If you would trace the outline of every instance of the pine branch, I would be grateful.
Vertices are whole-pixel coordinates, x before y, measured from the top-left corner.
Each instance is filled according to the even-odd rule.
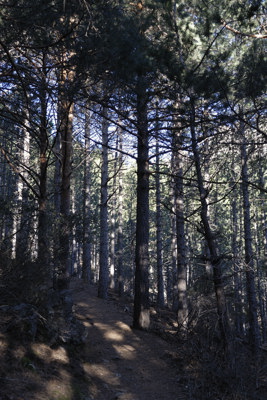
[[[259,39],[263,39],[267,38],[267,34],[251,34],[242,32],[238,30],[237,30],[226,23],[226,21],[222,20],[222,23],[223,27],[236,34],[245,37],[247,37]]]

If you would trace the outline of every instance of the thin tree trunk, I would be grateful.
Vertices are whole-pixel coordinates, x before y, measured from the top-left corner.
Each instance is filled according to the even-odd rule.
[[[241,147],[241,153],[242,167],[241,171],[242,183],[243,205],[243,214],[245,242],[245,257],[246,279],[246,284],[248,304],[248,315],[249,327],[250,343],[256,350],[259,346],[260,342],[260,336],[258,323],[257,304],[256,292],[255,283],[255,275],[253,258],[252,239],[251,227],[250,206],[249,192],[248,183],[249,179],[248,175],[247,158],[246,142],[244,132],[244,127],[242,123],[241,124],[240,131],[242,140]]]
[[[59,239],[60,217],[60,213],[61,191],[61,167],[62,163],[61,144],[61,109],[60,104],[58,104],[57,117],[57,131],[54,144],[54,154],[55,158],[54,173],[54,210],[53,237],[53,285],[55,289],[57,285],[57,280],[59,272],[59,258],[60,246]]]
[[[238,196],[237,189],[235,186],[232,192],[231,211],[232,217],[232,244],[231,242],[233,258],[234,282],[234,288],[235,310],[235,322],[236,334],[242,337],[244,332],[243,331],[242,308],[242,299],[241,295],[242,291],[242,284],[238,262],[239,258],[238,253],[239,255],[238,242],[238,209],[237,202]],[[232,160],[232,173],[234,173],[234,169],[235,159],[233,153]],[[235,180],[234,178],[231,185],[235,185]]]
[[[157,133],[156,142],[156,178],[155,176],[156,184],[156,236],[157,258],[157,306],[163,309],[164,305],[164,290],[163,269],[163,259],[162,252],[163,254],[162,235],[162,223],[161,200],[160,176],[160,161],[159,148],[158,131],[158,127],[156,127],[156,135]]]
[[[91,235],[91,195],[90,191],[91,183],[90,160],[90,111],[85,109],[85,131],[84,135],[85,139],[84,149],[85,153],[84,158],[84,184],[83,207],[83,256],[82,275],[82,279],[87,282],[91,282]]]
[[[234,282],[235,304],[235,319],[236,331],[237,335],[243,336],[243,331],[242,310],[242,300],[241,296],[242,290],[242,284],[240,274],[240,269],[238,263],[238,246],[237,242],[238,232],[238,228],[237,207],[235,195],[237,195],[236,189],[233,193],[233,198],[231,206],[232,210],[232,250],[233,254],[234,274]]]
[[[19,263],[23,263],[28,259],[29,253],[29,245],[30,225],[30,221],[29,212],[27,212],[27,207],[29,199],[29,191],[28,186],[18,177],[17,198],[18,204],[20,204],[20,210],[18,210],[19,219],[16,223],[15,234],[14,238],[16,241],[16,249],[15,251],[16,255],[16,259]],[[29,116],[28,114],[24,124],[23,131],[23,135],[22,152],[21,156],[22,160],[22,167],[19,169],[21,174],[26,180],[28,176],[27,169],[30,165],[30,144],[29,121]]]
[[[186,328],[188,320],[187,284],[186,248],[184,221],[184,199],[183,176],[183,165],[184,163],[182,151],[183,137],[175,130],[173,139],[174,179],[175,203],[176,227],[177,253],[177,298],[177,320],[180,328]]]
[[[137,195],[136,218],[136,239],[135,262],[135,282],[134,305],[133,327],[139,329],[148,329],[150,325],[149,298],[149,252],[148,248],[149,244],[149,139],[147,113],[147,106],[146,83],[143,77],[139,75],[137,86],[137,118],[138,140],[137,169]]]
[[[214,235],[211,229],[208,217],[207,191],[204,186],[200,160],[195,129],[195,112],[194,103],[192,103],[191,137],[192,143],[192,148],[197,177],[197,182],[201,205],[201,219],[203,227],[203,233],[207,242],[210,254],[210,259],[213,270],[213,279],[216,298],[217,306],[218,320],[222,341],[226,347],[229,343],[229,325],[225,295],[224,290],[224,284],[219,254],[218,253]]]
[[[117,177],[119,165],[118,160],[118,151],[116,151],[115,154],[113,173],[113,184],[112,182],[113,190],[113,194],[111,203],[111,207],[110,230],[110,252],[109,256],[110,262],[109,271],[110,269],[109,287],[112,289],[115,289],[115,282],[117,281],[116,276],[116,270],[115,266],[116,262],[116,257],[115,253],[116,249],[116,216],[118,207],[117,206],[117,194],[116,196],[117,188]],[[117,138],[116,148],[118,145],[118,136]]]
[[[118,217],[117,240],[117,270],[118,292],[119,296],[122,296],[124,291],[124,287],[123,264],[123,257],[122,259],[123,251],[123,216],[122,212],[123,208],[123,192],[122,167],[123,163],[122,150],[122,131],[120,127],[118,132],[119,148],[119,167],[120,165],[119,173],[119,177],[118,200]]]
[[[169,274],[169,279],[172,283],[167,286],[172,287],[171,294],[171,298],[170,296],[172,306],[172,310],[177,313],[178,309],[178,292],[177,269],[177,241],[176,218],[176,210],[175,187],[175,161],[174,152],[172,152],[171,166],[172,176],[173,174],[171,185],[171,205],[172,209],[171,216],[171,271]],[[169,293],[170,289],[168,292]]]
[[[98,297],[106,299],[108,297],[109,275],[109,259],[108,238],[108,132],[107,109],[105,108],[103,109],[102,132],[102,156],[101,179],[101,192],[100,215],[100,248],[99,271]]]
[[[261,211],[259,215],[258,220],[259,227],[257,230],[259,237],[259,258],[263,260],[260,266],[258,275],[259,279],[258,283],[259,289],[259,299],[261,314],[262,341],[266,344],[267,338],[267,325],[266,302],[266,297],[264,293],[264,289],[266,284],[264,278],[263,270],[263,265],[266,265],[267,255],[267,217],[265,207],[265,199],[264,194],[260,191],[260,201]],[[264,172],[262,164],[262,157],[259,153],[259,183],[260,187],[264,187]]]
[[[46,61],[46,56],[44,53],[43,57],[42,74],[42,85],[40,93],[41,114],[40,119],[40,157],[39,155],[40,168],[39,200],[38,229],[38,260],[39,268],[42,268],[43,279],[48,279],[49,269],[49,246],[47,232],[47,169],[48,165],[47,152],[48,145],[47,124],[47,110],[46,87],[46,68],[47,70]]]

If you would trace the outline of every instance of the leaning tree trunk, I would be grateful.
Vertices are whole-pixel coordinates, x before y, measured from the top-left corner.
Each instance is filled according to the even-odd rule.
[[[148,329],[150,325],[149,298],[149,278],[148,274],[149,266],[149,184],[149,137],[147,115],[147,99],[145,78],[139,75],[137,86],[137,118],[138,144],[137,148],[138,152],[137,157],[137,194],[136,217],[136,238],[135,261],[135,282],[134,305],[133,327],[139,329]]]
[[[195,106],[193,101],[192,105],[191,124],[191,134],[192,148],[197,177],[197,184],[200,197],[201,209],[201,219],[203,227],[203,233],[209,249],[211,263],[213,270],[213,279],[216,298],[218,318],[219,325],[222,342],[226,348],[229,343],[229,334],[230,332],[224,288],[224,283],[220,259],[217,249],[215,238],[211,228],[208,216],[207,191],[204,186],[203,175],[202,175],[200,155],[199,153],[195,129]]]
[[[106,299],[108,297],[109,277],[109,264],[108,256],[109,258],[108,241],[108,131],[107,110],[105,107],[103,110],[102,135],[102,156],[101,179],[101,192],[100,215],[100,241],[99,274],[98,293],[98,297]]]

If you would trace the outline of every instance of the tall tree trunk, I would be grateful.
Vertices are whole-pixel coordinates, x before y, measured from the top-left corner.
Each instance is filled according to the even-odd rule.
[[[58,107],[59,123],[59,129],[61,144],[61,154],[60,158],[61,162],[61,174],[60,199],[59,239],[58,266],[56,281],[56,289],[61,290],[69,289],[69,276],[70,254],[70,236],[71,234],[70,219],[71,187],[72,159],[72,140],[73,122],[74,104],[68,91],[69,84],[73,82],[74,76],[74,72],[62,68],[59,85],[59,103]]]
[[[243,331],[242,310],[242,299],[241,295],[242,291],[242,283],[240,275],[240,269],[238,263],[239,256],[237,239],[238,235],[238,215],[236,199],[235,195],[237,195],[237,191],[235,189],[233,193],[233,198],[231,206],[232,212],[232,249],[233,255],[234,277],[234,287],[235,309],[235,319],[236,331],[237,335],[243,336]]]
[[[148,250],[149,242],[149,139],[147,115],[147,98],[145,77],[139,76],[136,90],[137,96],[137,127],[138,131],[137,178],[136,234],[135,267],[135,282],[134,305],[133,327],[139,329],[148,329],[150,325],[149,298],[149,248]]]
[[[53,226],[53,285],[55,289],[57,285],[57,280],[59,273],[59,261],[60,245],[59,241],[60,217],[61,188],[61,167],[62,163],[61,144],[61,123],[62,125],[61,117],[61,108],[59,103],[60,99],[58,99],[57,122],[57,130],[53,149],[54,155],[54,178],[53,176],[54,184],[54,213],[53,217],[54,221]],[[61,84],[60,78],[58,83]]]
[[[123,218],[122,209],[123,211],[123,186],[122,167],[123,163],[122,148],[123,144],[122,143],[122,130],[119,126],[118,137],[119,145],[118,143],[119,153],[118,159],[119,161],[119,176],[118,199],[118,217],[117,240],[117,276],[118,292],[119,296],[122,296],[124,291],[123,262]]]
[[[112,289],[115,289],[115,282],[117,281],[116,276],[116,266],[115,268],[116,260],[116,224],[117,204],[117,194],[116,196],[117,188],[117,178],[119,165],[118,160],[118,151],[116,151],[113,166],[113,183],[112,181],[113,192],[111,204],[110,228],[110,252],[109,256],[110,262],[109,271],[110,269],[109,287]],[[116,148],[118,145],[118,136],[117,138]]]
[[[28,261],[29,251],[30,219],[29,215],[29,211],[27,211],[29,199],[29,189],[25,182],[18,178],[17,197],[18,202],[20,205],[20,210],[18,211],[19,219],[16,224],[16,233],[14,237],[16,241],[16,260],[20,263],[24,263],[27,259]],[[30,165],[30,147],[29,116],[27,112],[27,116],[23,128],[22,134],[23,138],[21,159],[22,167],[20,167],[20,174],[27,180],[28,175],[27,170]]]
[[[174,151],[172,151],[171,166],[172,175],[171,186],[171,266],[171,270],[169,274],[169,280],[170,282],[168,286],[172,288],[171,293],[171,297],[169,297],[171,301],[172,309],[176,314],[178,310],[178,298],[177,263],[177,240],[176,217],[176,206],[175,183],[175,160]],[[169,293],[170,289],[166,292]]]
[[[263,260],[259,268],[258,279],[259,293],[259,302],[261,313],[261,320],[262,340],[265,344],[267,340],[267,321],[266,298],[265,293],[266,284],[264,280],[264,267],[266,266],[267,254],[267,216],[265,206],[265,195],[261,190],[260,195],[260,200],[261,212],[259,213],[258,222],[259,228],[257,228],[257,232],[259,236],[259,259]],[[263,155],[259,154],[259,168],[258,172],[259,176],[259,183],[260,187],[264,188],[264,171],[262,163],[262,156]]]
[[[248,183],[249,179],[248,174],[247,160],[248,160],[247,154],[244,124],[241,122],[240,132],[241,140],[241,153],[242,167],[241,171],[243,202],[243,214],[245,242],[245,260],[246,282],[248,305],[248,310],[249,332],[251,345],[256,349],[259,347],[260,341],[260,336],[258,322],[257,303],[255,283],[255,276],[253,256],[251,227],[250,206],[249,192]]]
[[[235,310],[235,324],[236,334],[242,337],[243,335],[242,305],[242,298],[241,294],[242,292],[242,283],[240,273],[240,269],[238,263],[239,258],[238,239],[238,207],[237,200],[239,199],[236,186],[235,186],[232,192],[231,210],[232,218],[232,228],[231,243],[233,258],[234,282],[234,288]],[[232,160],[232,168],[231,168],[233,175],[235,170],[235,159],[233,153]],[[234,178],[231,185],[236,185]]]
[[[225,295],[224,290],[224,283],[222,273],[220,258],[218,253],[214,235],[211,229],[210,222],[208,216],[208,208],[207,199],[208,193],[204,185],[201,167],[200,155],[199,153],[195,129],[195,107],[194,102],[192,99],[191,118],[191,132],[192,148],[197,177],[197,182],[201,206],[201,219],[203,227],[203,233],[209,249],[211,264],[213,268],[213,279],[216,298],[217,306],[218,319],[221,337],[225,347],[229,344],[229,325]]]
[[[1,219],[0,228],[1,232],[0,241],[0,248],[2,256],[7,260],[12,258],[12,236],[13,216],[11,212],[6,212],[9,211],[8,205],[6,200],[5,202],[5,211],[1,215]],[[1,150],[0,157],[0,191],[2,199],[8,199],[12,197],[13,193],[13,185],[12,172],[7,163],[4,155]],[[3,138],[2,142],[2,146],[6,149],[6,138]],[[2,205],[2,211],[3,209],[3,203]]]
[[[101,192],[100,215],[100,247],[99,270],[99,277],[98,292],[98,296],[105,299],[108,297],[109,275],[109,259],[108,238],[108,131],[107,108],[103,108],[102,133],[102,155],[101,178]]]
[[[91,183],[90,158],[90,111],[86,109],[85,112],[85,130],[84,135],[85,139],[84,148],[85,153],[84,156],[84,185],[83,208],[83,256],[82,275],[82,279],[87,282],[91,282],[91,220],[91,195],[90,191]]]
[[[49,279],[49,246],[47,232],[47,169],[48,165],[47,152],[48,145],[47,122],[47,117],[46,80],[47,68],[47,64],[46,56],[44,53],[43,57],[42,74],[42,85],[40,93],[41,114],[40,119],[40,134],[39,138],[40,148],[40,157],[39,155],[40,168],[39,200],[38,229],[38,258],[39,268],[42,268],[43,279]]]
[[[177,295],[178,299],[177,304],[177,320],[180,328],[186,328],[188,320],[187,286],[187,277],[186,254],[185,229],[184,226],[184,198],[183,175],[183,166],[184,162],[182,153],[183,137],[178,131],[174,131],[173,144],[174,187],[175,201],[176,229],[177,251]]]
[[[159,137],[158,139],[159,131],[158,123],[157,121],[156,132],[156,174],[155,178],[156,184],[156,236],[157,258],[157,306],[163,309],[164,305],[164,290],[163,269],[163,260],[162,229],[162,223],[161,200],[160,175],[160,166],[159,143]]]

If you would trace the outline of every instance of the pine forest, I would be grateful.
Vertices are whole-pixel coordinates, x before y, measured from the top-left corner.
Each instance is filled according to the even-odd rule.
[[[97,400],[179,400],[224,400],[267,399],[267,200],[267,2],[263,0],[142,0],[3,0],[0,4],[0,354],[0,399]],[[48,360],[45,365],[33,350],[37,344],[50,350],[64,348],[85,373],[80,359],[87,351],[90,360],[90,329],[75,310],[77,286],[84,291],[95,290],[95,301],[88,297],[87,304],[100,304],[112,307],[119,304],[129,321],[130,330],[151,342],[160,338],[173,348],[175,353],[168,365],[169,372],[181,377],[173,385],[173,393],[132,392],[128,389],[112,393],[107,379],[98,390],[93,391],[92,374],[81,382],[73,372],[71,388],[65,393],[49,392],[47,382],[40,393],[37,385],[30,387],[28,373],[48,381]],[[28,383],[16,390],[12,386],[15,380]],[[162,378],[155,373],[152,379],[156,382]],[[130,379],[134,380],[135,369],[133,365]],[[65,372],[71,369],[70,360]]]

